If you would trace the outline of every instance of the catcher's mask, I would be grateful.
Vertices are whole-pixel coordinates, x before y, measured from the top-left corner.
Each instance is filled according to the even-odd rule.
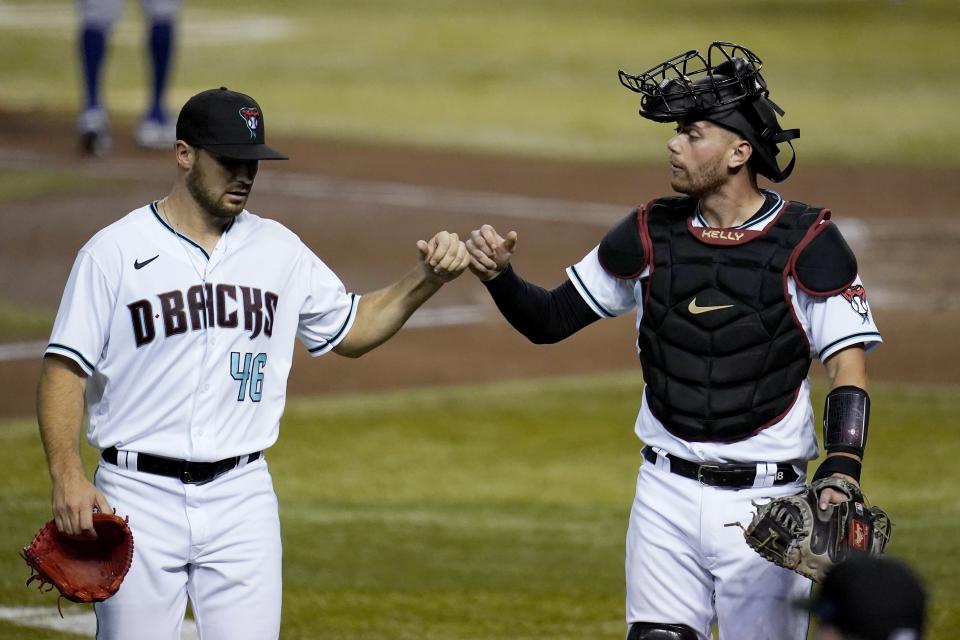
[[[799,129],[782,130],[776,117],[785,112],[769,98],[769,91],[760,71],[763,62],[749,49],[729,42],[715,41],[709,46],[706,58],[698,51],[694,50],[675,56],[638,75],[632,75],[620,70],[619,79],[625,87],[641,95],[640,116],[658,122],[669,122],[684,119],[704,119],[736,132],[750,142],[753,148],[751,163],[756,172],[777,183],[785,180],[794,168],[796,157],[791,140],[799,137]],[[776,160],[781,142],[789,145],[794,156],[782,170]]]

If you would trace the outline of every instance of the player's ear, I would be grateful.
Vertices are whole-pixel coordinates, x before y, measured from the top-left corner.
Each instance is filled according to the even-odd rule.
[[[199,151],[199,147],[194,147],[181,140],[177,140],[175,144],[175,153],[177,162],[181,169],[189,171],[193,166],[196,161]]]
[[[745,138],[735,137],[733,142],[728,160],[728,167],[731,169],[738,169],[743,166],[747,165],[749,160],[752,155],[752,145]]]

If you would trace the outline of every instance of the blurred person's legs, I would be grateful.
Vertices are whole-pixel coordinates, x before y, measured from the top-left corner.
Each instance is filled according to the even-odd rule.
[[[109,119],[102,101],[101,90],[102,71],[108,53],[110,36],[123,11],[124,0],[78,0],[80,20],[79,46],[82,64],[84,88],[84,105],[77,123],[81,152],[90,155],[102,155],[109,149],[111,141]],[[142,147],[170,149],[175,141],[175,123],[170,120],[165,108],[166,89],[169,78],[175,40],[175,24],[182,5],[181,0],[140,0],[146,25],[145,50],[150,70],[149,97],[144,114],[134,134],[136,142]]]
[[[101,102],[100,85],[101,73],[109,45],[109,37],[113,27],[119,19],[123,8],[123,0],[78,0],[80,19],[80,27],[78,47],[80,51],[84,85],[84,106],[79,116],[77,125],[81,151],[86,154],[99,155],[107,151],[110,145],[109,120]]]
[[[149,104],[135,134],[136,141],[141,147],[167,149],[172,148],[175,141],[175,123],[169,118],[165,108],[165,98],[175,41],[175,23],[181,7],[181,0],[141,0],[142,9],[147,25],[146,47],[150,62],[152,83]]]

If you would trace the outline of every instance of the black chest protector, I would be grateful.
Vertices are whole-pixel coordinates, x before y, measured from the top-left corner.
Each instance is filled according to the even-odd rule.
[[[663,198],[649,204],[640,221],[650,274],[645,286],[645,297],[638,341],[649,407],[671,434],[688,441],[733,441],[749,437],[782,417],[790,408],[809,369],[811,361],[810,345],[794,313],[787,291],[787,277],[799,248],[810,243],[811,229],[825,218],[822,209],[790,202],[763,231],[698,228],[689,223],[697,200],[690,198]]]

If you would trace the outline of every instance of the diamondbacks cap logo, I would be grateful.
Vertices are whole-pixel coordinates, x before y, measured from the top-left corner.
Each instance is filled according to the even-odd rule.
[[[841,294],[850,304],[853,309],[861,316],[863,323],[869,322],[869,308],[867,302],[867,295],[863,286],[859,285],[854,285],[845,290]]]
[[[256,131],[260,123],[261,114],[258,108],[252,107],[244,107],[239,110],[239,114],[243,119],[249,131],[251,139],[256,139]]]

